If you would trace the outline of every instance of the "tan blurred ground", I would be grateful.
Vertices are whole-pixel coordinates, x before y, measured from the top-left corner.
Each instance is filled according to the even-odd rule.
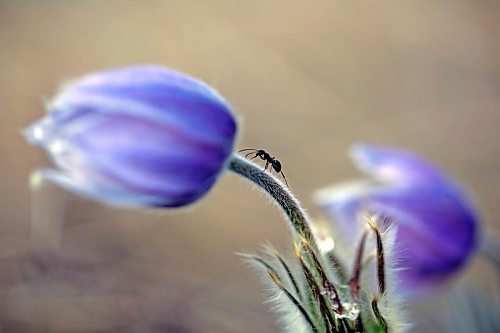
[[[34,194],[27,189],[30,170],[50,164],[41,151],[26,144],[18,131],[43,114],[43,102],[65,80],[93,70],[142,63],[158,63],[190,73],[211,83],[233,104],[241,119],[240,147],[265,147],[281,160],[292,188],[315,216],[311,195],[317,188],[358,175],[345,154],[351,142],[368,141],[411,148],[434,159],[473,190],[483,210],[486,226],[500,228],[500,38],[500,2],[492,0],[409,1],[319,0],[87,1],[0,0],[0,332],[276,332],[278,327],[263,301],[266,295],[254,271],[244,265],[234,252],[255,249],[267,239],[284,250],[290,237],[280,213],[262,195],[232,175],[226,175],[206,199],[191,209],[174,212],[142,212],[111,209],[79,199],[49,185]]]

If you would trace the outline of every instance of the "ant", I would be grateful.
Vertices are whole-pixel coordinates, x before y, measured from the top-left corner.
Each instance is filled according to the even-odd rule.
[[[286,178],[282,170],[282,166],[280,162],[280,161],[273,157],[263,149],[259,149],[247,148],[249,149],[243,149],[238,151],[240,152],[247,151],[251,151],[245,155],[245,159],[246,158],[250,155],[255,154],[254,156],[249,159],[251,160],[257,157],[260,157],[261,159],[266,161],[266,164],[264,170],[268,170],[267,169],[270,164],[272,168],[270,166],[270,172],[274,169],[277,173],[281,173],[285,182],[288,188],[288,182],[287,184]]]

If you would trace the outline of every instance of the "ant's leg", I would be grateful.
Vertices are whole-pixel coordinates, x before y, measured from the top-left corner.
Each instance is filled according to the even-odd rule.
[[[289,187],[289,186],[286,179],[285,174],[284,175],[283,171],[280,172],[283,177],[284,180],[287,187]]]
[[[264,171],[266,171],[269,165],[269,161],[266,161],[266,162],[265,166]],[[273,170],[271,169],[270,169],[271,171]]]

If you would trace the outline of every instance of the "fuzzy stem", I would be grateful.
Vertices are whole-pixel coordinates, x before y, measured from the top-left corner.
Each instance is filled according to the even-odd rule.
[[[304,238],[311,243],[315,245],[308,218],[298,201],[284,184],[268,172],[267,172],[257,165],[237,155],[233,155],[229,161],[228,165],[228,169],[242,176],[255,184],[262,189],[283,209],[289,220],[294,231],[300,236]]]

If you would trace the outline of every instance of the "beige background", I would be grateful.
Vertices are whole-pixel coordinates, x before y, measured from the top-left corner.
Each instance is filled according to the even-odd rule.
[[[0,0],[0,330],[6,332],[276,332],[278,327],[263,300],[267,297],[255,272],[235,257],[234,252],[255,249],[267,239],[282,249],[288,249],[289,232],[279,213],[262,194],[232,175],[225,176],[206,199],[188,210],[153,212],[111,209],[78,198],[48,185],[33,193],[28,188],[29,171],[50,164],[42,151],[25,143],[19,130],[44,114],[43,104],[65,80],[93,70],[143,63],[157,63],[187,72],[215,86],[232,104],[240,117],[241,131],[238,147],[263,147],[281,159],[290,185],[313,215],[318,216],[311,199],[315,189],[359,175],[345,154],[352,142],[367,141],[409,148],[430,157],[469,187],[474,193],[484,215],[484,225],[498,229],[500,217],[500,92],[500,2],[492,0],[407,1],[329,0],[72,1]]]

